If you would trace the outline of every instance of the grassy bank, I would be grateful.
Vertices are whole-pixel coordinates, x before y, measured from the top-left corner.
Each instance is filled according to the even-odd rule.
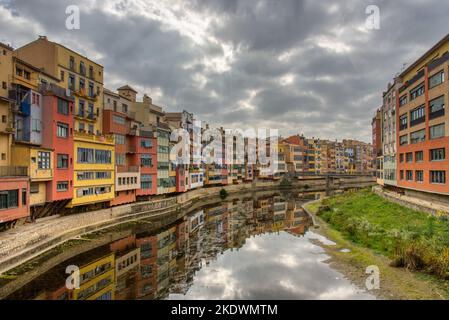
[[[391,259],[392,266],[406,268],[413,271],[420,271],[447,280],[449,279],[449,223],[446,219],[433,217],[426,213],[415,211],[388,201],[367,190],[349,193],[326,199],[321,203],[312,205],[308,209],[316,213],[322,219],[341,233],[343,237],[359,245],[373,250]]]

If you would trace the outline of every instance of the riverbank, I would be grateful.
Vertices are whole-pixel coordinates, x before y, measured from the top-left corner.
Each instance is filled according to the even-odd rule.
[[[340,271],[361,287],[365,288],[365,282],[368,276],[365,272],[367,267],[374,265],[379,267],[381,280],[380,289],[370,292],[382,299],[449,299],[449,282],[442,279],[444,268],[444,263],[440,264],[437,268],[428,264],[444,262],[444,253],[448,249],[449,223],[422,212],[412,210],[386,200],[368,190],[346,193],[342,195],[313,202],[305,205],[305,209],[311,214],[319,225],[317,232],[335,242],[336,246],[323,246],[327,252],[332,258],[330,262],[332,266]]]

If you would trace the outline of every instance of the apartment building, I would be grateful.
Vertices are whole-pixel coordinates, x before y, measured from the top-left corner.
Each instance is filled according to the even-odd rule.
[[[446,153],[449,142],[448,115],[444,108],[447,103],[449,89],[448,85],[449,47],[449,34],[401,73],[398,80],[401,84],[396,95],[397,111],[396,117],[397,125],[397,152],[399,156],[397,174],[399,187],[421,191],[449,195],[449,190],[447,182],[447,175],[449,164]]]
[[[115,139],[115,198],[111,201],[111,205],[117,205],[135,202],[137,195],[137,190],[141,188],[141,167],[151,164],[145,162],[142,155],[140,155],[141,159],[136,159],[137,150],[140,127],[141,123],[135,119],[135,114],[131,109],[132,102],[119,94],[106,89],[104,91],[103,122],[103,129],[106,134],[114,135]],[[145,148],[146,144],[140,144]],[[151,139],[148,145],[151,146]]]
[[[0,228],[7,227],[19,220],[28,217],[30,212],[29,201],[29,189],[28,166],[21,167],[12,161],[12,147],[14,131],[14,121],[13,112],[14,102],[9,95],[10,84],[13,73],[13,48],[0,42]]]
[[[73,198],[67,206],[72,207],[96,204],[104,206],[114,199],[115,193],[114,187],[115,177],[114,153],[115,145],[114,136],[103,136],[102,129],[103,85],[103,67],[86,57],[60,44],[50,41],[45,37],[39,37],[38,39],[16,50],[15,54],[17,58],[30,64],[40,69],[54,78],[59,79],[59,85],[68,90],[74,97],[74,159]]]
[[[384,185],[396,186],[397,183],[396,178],[397,163],[396,152],[396,92],[400,88],[396,80],[392,83],[394,84],[389,83],[386,90],[383,94],[383,104],[381,109],[382,115],[381,123],[382,131],[382,147],[383,163],[382,161],[383,168],[382,172]]]
[[[380,108],[376,110],[375,115],[372,120],[372,134],[373,148],[373,152],[375,156],[374,160],[375,164],[376,172],[377,183],[383,185],[383,164],[382,141],[382,109]]]
[[[303,136],[295,135],[297,136],[292,136],[284,140],[283,143],[285,147],[285,158],[287,166],[287,171],[293,174],[297,174],[301,173],[305,171],[305,159],[304,161],[305,153],[305,140]]]

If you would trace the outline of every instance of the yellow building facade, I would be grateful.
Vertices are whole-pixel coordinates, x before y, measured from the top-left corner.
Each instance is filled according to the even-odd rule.
[[[115,294],[115,254],[112,253],[84,266],[80,267],[80,285],[79,289],[75,289],[73,293],[73,300],[114,300]]]
[[[12,154],[11,158],[13,163],[18,166],[28,167],[28,175],[30,179],[30,206],[36,206],[45,204],[47,196],[46,183],[47,181],[51,181],[53,177],[54,164],[52,163],[53,155],[52,150],[24,144],[17,143],[12,146]]]
[[[114,136],[103,136],[102,125],[103,81],[103,67],[86,57],[60,44],[49,41],[45,36],[38,39],[16,50],[17,57],[43,70],[48,74],[60,80],[60,86],[71,92],[75,96],[74,111],[74,191],[73,198],[67,207],[72,207],[97,203],[109,202],[114,199],[115,192],[114,188],[115,174],[115,147]]]
[[[12,106],[11,102],[8,98],[8,85],[12,76],[12,58],[13,48],[4,44],[0,43],[0,166],[7,166],[11,164],[11,147],[14,129],[13,128],[13,120],[11,106]]]

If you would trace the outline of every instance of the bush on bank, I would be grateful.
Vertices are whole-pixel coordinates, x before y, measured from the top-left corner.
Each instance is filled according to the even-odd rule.
[[[318,211],[318,215],[349,239],[356,243],[372,249],[387,256],[392,259],[392,265],[398,267],[404,267],[410,270],[421,271],[436,275],[444,279],[449,279],[449,222],[445,219],[432,216],[426,213],[413,210],[388,201],[368,190],[349,192],[323,201]]]

